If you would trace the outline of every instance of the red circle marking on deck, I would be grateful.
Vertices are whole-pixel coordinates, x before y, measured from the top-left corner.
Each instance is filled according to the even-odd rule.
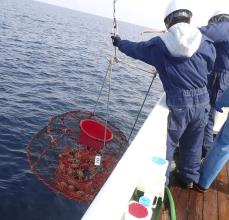
[[[129,204],[129,213],[133,216],[137,218],[145,218],[148,214],[148,210],[142,205],[138,203],[133,203]]]

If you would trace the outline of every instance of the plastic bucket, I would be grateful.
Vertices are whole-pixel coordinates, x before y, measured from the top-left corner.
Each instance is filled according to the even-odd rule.
[[[104,138],[106,143],[112,140],[113,139],[113,135],[111,131],[107,126],[106,129],[106,133],[105,130],[105,126],[99,122],[91,119],[85,119],[80,121],[80,135],[79,140],[81,144],[91,147],[96,148],[94,149],[99,150],[103,148],[104,144]],[[106,139],[105,136],[105,132],[106,134]]]

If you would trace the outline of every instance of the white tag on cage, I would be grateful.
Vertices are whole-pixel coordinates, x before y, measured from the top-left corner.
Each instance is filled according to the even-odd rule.
[[[101,162],[101,156],[100,155],[96,155],[95,158],[94,165],[96,166],[100,166]]]

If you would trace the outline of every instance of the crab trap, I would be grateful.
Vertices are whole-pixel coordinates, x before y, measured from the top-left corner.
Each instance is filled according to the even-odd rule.
[[[31,168],[36,177],[50,189],[55,192],[60,194],[67,198],[81,202],[91,202],[107,179],[128,146],[128,142],[124,134],[117,128],[105,120],[91,112],[82,110],[68,112],[52,117],[48,122],[46,126],[33,136],[27,146],[27,157]]]

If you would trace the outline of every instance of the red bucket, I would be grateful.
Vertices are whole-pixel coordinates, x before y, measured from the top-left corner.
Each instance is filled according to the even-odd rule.
[[[96,150],[100,150],[104,145],[104,138],[105,140],[105,144],[113,139],[113,135],[111,131],[107,126],[106,129],[106,140],[105,137],[105,126],[102,124],[94,120],[90,119],[85,119],[80,121],[80,126],[81,130],[80,133],[80,137],[79,139],[81,144],[89,146],[95,148]]]

